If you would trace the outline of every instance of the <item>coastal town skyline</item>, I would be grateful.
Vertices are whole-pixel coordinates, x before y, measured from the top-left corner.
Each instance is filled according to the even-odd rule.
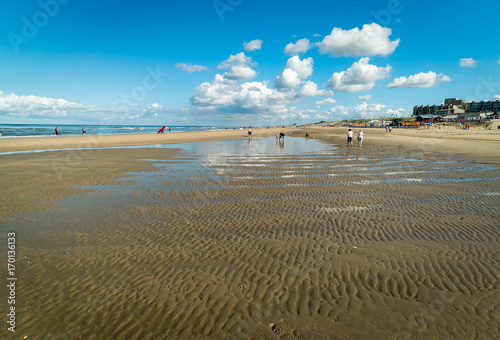
[[[500,51],[495,50],[496,33],[494,21],[485,19],[483,14],[499,12],[499,2],[481,0],[470,4],[463,1],[446,4],[424,1],[396,0],[339,4],[326,1],[313,1],[305,5],[280,1],[274,2],[231,0],[140,3],[136,1],[99,3],[62,0],[41,0],[3,5],[0,23],[0,116],[2,123],[215,125],[219,126],[300,124],[324,120],[411,116],[415,105],[442,103],[442,98],[461,98],[471,101],[500,100]]]

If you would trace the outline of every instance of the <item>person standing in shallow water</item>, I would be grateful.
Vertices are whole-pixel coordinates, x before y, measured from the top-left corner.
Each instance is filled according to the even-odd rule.
[[[59,133],[57,126],[55,129],[55,132],[56,136],[60,134]]]
[[[351,129],[349,129],[347,135],[347,146],[352,146],[353,133]]]
[[[364,132],[363,134],[362,130],[359,130],[358,135],[357,134],[358,147],[361,147],[363,140],[364,136]]]
[[[82,128],[82,134],[85,135],[86,135],[86,130],[84,125]]]

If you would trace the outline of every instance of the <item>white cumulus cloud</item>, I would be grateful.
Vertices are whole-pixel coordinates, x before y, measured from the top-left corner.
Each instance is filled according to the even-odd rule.
[[[390,65],[383,67],[378,67],[375,65],[369,64],[370,58],[362,58],[358,61],[353,63],[351,67],[345,71],[334,73],[328,82],[329,87],[334,90],[351,93],[370,90],[374,87],[375,81],[386,78],[392,69]]]
[[[238,80],[249,80],[255,77],[257,73],[253,69],[246,65],[235,65],[231,66],[230,71],[224,74],[225,77],[229,79]]]
[[[267,82],[246,82],[239,84],[234,80],[228,79],[221,75],[217,74],[211,83],[206,82],[202,84],[195,89],[195,93],[190,99],[192,104],[196,106],[212,107],[218,110],[234,112],[268,112],[274,110],[282,110],[285,104],[294,99],[295,91],[278,91],[267,87]]]
[[[20,96],[13,93],[9,94],[0,91],[0,113],[6,116],[24,117],[57,118],[74,118],[78,115],[83,116],[85,113],[91,115],[98,109],[96,106],[86,105],[67,101],[63,99],[59,99],[44,97],[40,97],[32,95],[24,96]]]
[[[358,95],[358,100],[361,100],[366,101],[371,99],[371,95],[360,95],[359,97]]]
[[[313,72],[313,60],[311,57],[305,58],[302,61],[298,56],[294,56],[289,58],[286,65],[284,70],[275,78],[275,86],[280,89],[287,88],[295,88],[299,86],[303,80],[307,79]]]
[[[313,82],[308,80],[302,87],[299,91],[298,96],[300,97],[304,97],[325,96],[329,96],[333,95],[333,91],[323,90],[318,90],[318,86],[317,84]]]
[[[460,66],[463,67],[468,67],[472,68],[476,67],[477,63],[477,61],[472,58],[464,58],[460,59]]]
[[[297,72],[289,68],[286,68],[276,77],[274,81],[276,88],[282,89],[287,88],[295,88],[299,86],[301,82],[301,80]]]
[[[245,52],[241,52],[234,55],[230,55],[230,57],[226,60],[222,61],[217,67],[217,68],[222,69],[229,68],[234,65],[237,64],[246,64],[255,65],[257,64],[253,62],[251,57],[247,57],[244,53]]]
[[[258,39],[256,39],[246,43],[245,41],[244,45],[244,49],[247,51],[251,52],[256,50],[260,50],[262,45],[262,40]]]
[[[284,53],[289,54],[293,54],[293,55],[297,54],[304,53],[309,50],[312,46],[310,43],[309,39],[304,38],[299,40],[295,43],[296,44],[292,43],[287,44],[284,50]]]
[[[332,55],[336,57],[343,56],[349,56],[353,57],[364,56],[386,56],[394,52],[401,39],[391,41],[389,37],[392,33],[391,29],[373,23],[363,25],[361,30],[357,27],[350,30],[344,30],[340,28],[333,28],[331,34],[326,36],[321,42],[317,44],[320,53]]]
[[[294,57],[289,58],[285,67],[293,70],[297,72],[297,73],[301,79],[305,79],[309,77],[313,72],[313,58],[309,57],[302,60],[297,56],[292,56]]]
[[[316,101],[315,103],[315,107],[318,109],[322,106],[329,105],[333,105],[337,103],[337,100],[336,100],[332,98],[327,98],[325,99],[320,101]]]
[[[409,111],[401,108],[395,109],[390,108],[386,105],[381,103],[375,103],[369,104],[364,102],[360,104],[353,107],[336,106],[331,108],[328,112],[334,115],[343,119],[352,118],[365,118],[390,117],[392,116],[397,117],[401,117],[409,115],[411,113]]]
[[[407,77],[403,77],[395,78],[394,81],[387,85],[390,88],[429,88],[434,87],[443,82],[448,82],[452,80],[451,78],[441,73],[437,74],[434,72],[430,71],[426,73],[421,72],[417,74]]]
[[[189,74],[190,74],[194,72],[201,72],[206,71],[209,69],[207,67],[200,65],[192,64],[180,63],[175,65],[177,69],[179,69],[188,73]]]

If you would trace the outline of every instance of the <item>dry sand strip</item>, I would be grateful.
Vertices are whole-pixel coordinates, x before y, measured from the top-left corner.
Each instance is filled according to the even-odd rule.
[[[220,130],[216,131],[207,131],[181,132],[160,134],[154,133],[140,134],[106,135],[66,136],[23,138],[0,139],[0,152],[5,152],[31,150],[58,149],[71,148],[92,148],[122,146],[130,146],[195,142],[242,138],[247,137],[247,130]],[[288,133],[296,130],[296,128],[284,127],[286,128],[263,128],[253,129],[252,136],[257,137],[261,137],[277,135],[281,132]]]
[[[364,145],[373,145],[381,147],[388,146],[398,146],[410,150],[428,151],[450,155],[456,155],[472,160],[496,165],[500,164],[500,132],[497,130],[470,130],[448,129],[393,129],[392,132],[385,132],[385,129],[379,128],[351,128],[354,132],[354,144],[356,144],[356,137],[357,133],[360,129],[364,131]],[[296,135],[304,135],[309,132],[314,137],[324,139],[338,145],[342,146],[346,144],[346,134],[349,128],[310,128],[295,132]]]

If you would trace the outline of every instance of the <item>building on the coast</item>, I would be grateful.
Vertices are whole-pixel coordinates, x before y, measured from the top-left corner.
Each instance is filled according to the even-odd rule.
[[[493,113],[493,115],[497,115],[500,111],[500,100],[492,101],[488,100],[482,101],[468,101],[463,99],[451,98],[446,98],[443,104],[437,105],[415,106],[413,109],[413,116],[434,115],[446,116],[451,115],[465,115],[475,113]]]
[[[444,102],[444,105],[454,105],[461,108],[464,108],[467,101],[463,99],[451,98],[446,98]]]
[[[427,122],[431,121],[435,122],[439,122],[443,120],[443,118],[439,115],[425,114],[427,115],[419,115],[416,117],[416,121],[419,122]]]

